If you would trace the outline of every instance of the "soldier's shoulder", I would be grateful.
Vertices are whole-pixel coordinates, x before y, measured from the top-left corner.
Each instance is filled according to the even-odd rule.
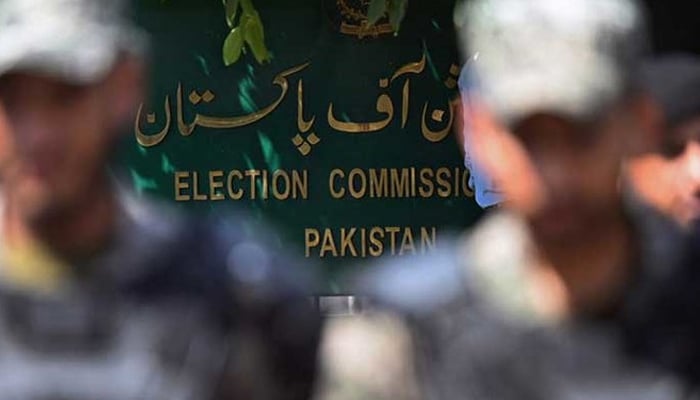
[[[526,255],[527,233],[521,220],[506,212],[499,211],[488,215],[472,228],[461,234],[448,235],[442,239],[440,246],[427,254],[412,257],[380,262],[355,280],[355,286],[358,293],[367,297],[370,303],[404,313],[415,314],[430,314],[437,310],[442,310],[456,304],[474,304],[484,293],[483,278],[502,269],[515,268],[523,263],[523,259]]]
[[[219,293],[222,301],[224,296],[234,296],[240,303],[259,302],[272,303],[294,297],[298,298],[309,294],[316,284],[313,271],[293,256],[280,238],[275,235],[265,222],[252,217],[248,213],[235,209],[214,215],[198,216],[184,214],[171,206],[148,199],[126,196],[123,201],[125,212],[126,247],[142,249],[142,254],[154,254],[147,266],[141,269],[141,275],[153,283],[148,287],[156,287],[175,282],[176,288],[204,292],[210,295]]]
[[[440,246],[427,254],[418,255],[409,258],[381,261],[376,265],[368,267],[366,272],[355,279],[354,284],[357,293],[365,298],[371,308],[384,308],[407,314],[424,314],[455,301],[464,295],[466,289],[461,257],[460,241],[458,237],[453,237],[448,240],[444,240]]]

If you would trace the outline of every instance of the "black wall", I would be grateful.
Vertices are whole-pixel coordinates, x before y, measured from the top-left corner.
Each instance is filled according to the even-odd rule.
[[[700,55],[700,1],[694,0],[645,0],[651,22],[653,48],[656,53],[681,52],[692,52]]]

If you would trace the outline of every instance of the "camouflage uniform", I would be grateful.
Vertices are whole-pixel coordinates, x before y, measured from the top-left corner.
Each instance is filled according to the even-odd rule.
[[[109,247],[97,257],[80,265],[65,266],[71,273],[57,278],[48,291],[20,285],[5,275],[17,268],[32,268],[32,263],[46,263],[45,254],[31,254],[17,258],[11,249],[0,248],[0,388],[5,399],[218,399],[241,398],[272,399],[308,399],[313,383],[319,322],[305,294],[311,281],[302,277],[287,255],[270,247],[251,221],[232,214],[230,224],[188,219],[130,196],[124,196],[119,228]]]
[[[537,307],[531,286],[524,284],[537,253],[524,217],[497,209],[464,237],[429,256],[386,264],[359,281],[357,291],[368,298],[367,312],[352,319],[331,320],[322,348],[323,382],[317,395],[322,400],[365,399],[575,400],[580,399],[672,399],[695,398],[691,388],[675,374],[648,359],[640,359],[628,347],[635,335],[647,335],[633,330],[644,328],[658,282],[665,281],[683,261],[684,241],[676,226],[629,198],[625,207],[638,249],[628,271],[634,271],[615,307],[599,315],[548,316]],[[643,16],[630,0],[572,0],[565,3],[554,0],[476,0],[468,2],[455,14],[463,40],[470,48],[479,100],[503,126],[512,126],[525,116],[541,111],[576,121],[596,121],[636,88],[635,71],[644,51]],[[345,364],[346,359],[362,354],[361,362]]]
[[[40,243],[16,248],[0,236],[0,398],[11,400],[176,399],[186,400],[223,399],[299,400],[308,398],[312,390],[320,321],[308,298],[311,280],[304,277],[289,256],[266,245],[269,241],[242,215],[230,215],[227,223],[190,219],[124,193],[118,196],[117,226],[104,250],[87,260],[70,262],[52,254]],[[125,54],[142,58],[147,48],[144,34],[128,22],[126,0],[0,0],[0,75],[16,71],[38,76],[47,76],[62,83],[87,86],[103,80]]]
[[[694,398],[688,384],[656,363],[640,360],[624,345],[633,338],[648,336],[639,330],[649,326],[639,323],[640,314],[646,316],[654,284],[672,275],[672,265],[682,263],[683,241],[681,232],[661,216],[649,218],[649,210],[645,208],[644,218],[638,226],[638,236],[645,246],[638,280],[629,288],[624,308],[614,315],[582,317],[562,321],[546,319],[536,312],[522,283],[525,266],[532,254],[530,238],[521,219],[505,211],[498,211],[485,218],[473,231],[428,257],[381,266],[377,271],[359,280],[360,293],[371,299],[362,315],[337,319],[329,321],[322,348],[323,376],[317,398],[325,400],[362,399],[675,399]],[[669,239],[661,242],[654,240],[657,235]],[[655,262],[660,259],[666,260],[662,268]]]

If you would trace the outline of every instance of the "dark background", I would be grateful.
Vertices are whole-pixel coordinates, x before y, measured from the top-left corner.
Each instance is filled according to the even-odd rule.
[[[684,52],[691,52],[700,55],[700,2],[693,0],[645,0],[651,22],[651,28],[653,49],[655,53]]]

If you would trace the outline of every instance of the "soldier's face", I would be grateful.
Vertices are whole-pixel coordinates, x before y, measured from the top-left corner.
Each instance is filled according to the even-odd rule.
[[[476,117],[476,123],[481,125],[482,139],[480,160],[490,175],[496,178],[505,194],[506,205],[526,218],[534,233],[539,237],[554,241],[577,240],[594,231],[595,224],[603,223],[611,214],[620,212],[621,197],[619,183],[622,161],[627,149],[627,140],[635,128],[631,122],[634,118],[625,111],[619,110],[594,123],[582,123],[553,114],[543,113],[529,115],[511,129],[504,128],[482,111],[482,117]]]
[[[573,121],[545,114],[529,117],[515,127],[512,133],[527,155],[528,161],[532,164],[533,178],[537,183],[541,204],[527,216],[538,234],[551,238],[582,237],[591,226],[602,218],[607,218],[611,210],[619,210],[618,204],[620,196],[618,182],[623,154],[622,142],[613,121],[605,121],[590,125],[577,123]]]
[[[684,227],[688,227],[700,219],[700,115],[687,121],[674,128],[667,130],[663,135],[661,152],[657,151],[639,156],[632,159],[628,169],[630,182],[638,194],[651,205],[671,218]]]
[[[678,222],[684,226],[688,226],[700,218],[700,115],[687,121],[672,129],[667,135],[664,145],[664,158],[659,164],[660,172],[668,181],[668,191],[665,195],[668,200],[666,211]]]
[[[81,196],[89,196],[92,188],[103,175],[103,170],[113,139],[109,134],[114,128],[110,114],[110,100],[109,85],[105,82],[87,86],[72,85],[48,78],[22,73],[13,73],[0,78],[0,100],[3,122],[0,132],[0,176],[3,195],[28,218],[39,219],[78,203]]]
[[[673,204],[672,212],[676,219],[684,225],[688,225],[700,219],[700,117],[696,117],[678,127],[671,137],[677,138],[683,145],[679,147],[680,153],[670,159],[669,174],[674,177]]]

